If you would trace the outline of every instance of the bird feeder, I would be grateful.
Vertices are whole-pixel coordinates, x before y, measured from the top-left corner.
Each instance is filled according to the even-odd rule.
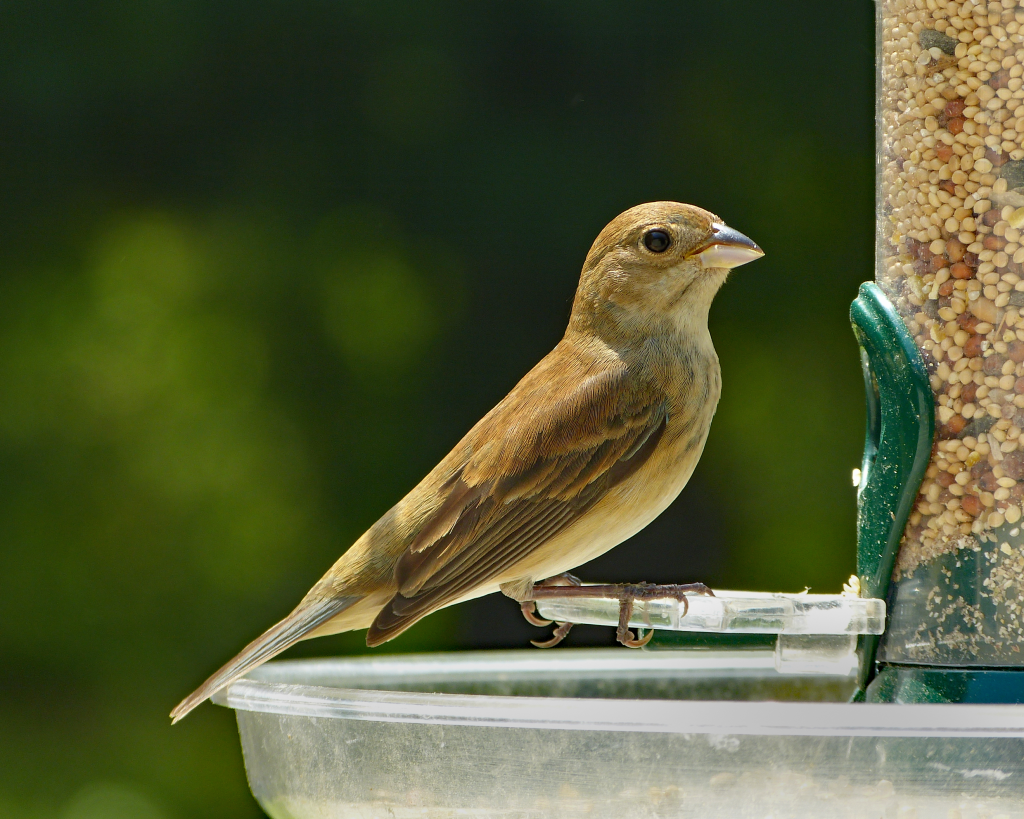
[[[850,312],[866,379],[867,433],[858,482],[857,574],[842,594],[766,594],[715,589],[715,596],[637,600],[627,625],[654,633],[646,651],[570,650],[475,653],[268,663],[213,698],[236,710],[251,789],[272,819],[350,817],[683,817],[711,812],[716,816],[1017,816],[1024,799],[1024,458],[1024,4],[943,0],[879,0],[877,279],[862,286]],[[536,611],[553,621],[622,625],[620,600],[572,597],[539,599]]]
[[[866,484],[860,488],[859,570],[864,588],[889,600],[889,618],[875,657],[877,668],[864,668],[864,679],[878,672],[867,693],[870,700],[997,702],[1024,702],[1024,540],[1022,514],[1024,489],[1024,242],[1024,6],[1014,3],[920,4],[883,0],[880,4],[877,288],[865,287],[852,313],[864,354],[869,396],[869,453],[875,440],[890,441],[895,456],[865,457]]]

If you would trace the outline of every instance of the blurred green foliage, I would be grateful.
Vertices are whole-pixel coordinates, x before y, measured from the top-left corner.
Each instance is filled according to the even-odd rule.
[[[723,0],[714,3],[528,2],[66,3],[41,0],[0,9],[0,203],[4,225],[0,259],[0,816],[16,819],[161,819],[254,817],[231,715],[206,705],[172,731],[165,714],[204,676],[289,609],[347,545],[420,478],[559,339],[588,244],[611,217],[641,200],[676,199],[706,206],[767,248],[767,258],[737,272],[712,309],[712,326],[726,385],[707,451],[689,489],[660,522],[582,572],[592,579],[702,581],[722,587],[836,590],[854,566],[854,502],[849,470],[859,462],[863,415],[857,357],[845,314],[859,282],[872,276],[873,58],[871,5]],[[383,651],[525,644],[515,606],[484,600],[435,614]],[[364,651],[361,633],[302,644],[295,655]]]

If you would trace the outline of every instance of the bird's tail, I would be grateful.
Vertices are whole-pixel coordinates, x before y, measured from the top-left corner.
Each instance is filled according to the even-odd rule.
[[[266,631],[214,674],[195,691],[187,697],[171,712],[172,724],[176,723],[202,702],[246,673],[282,652],[315,629],[354,604],[361,598],[354,597],[338,597],[302,604],[287,617]]]

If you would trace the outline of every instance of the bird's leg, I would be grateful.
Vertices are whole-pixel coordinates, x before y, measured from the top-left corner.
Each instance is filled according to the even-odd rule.
[[[641,639],[635,639],[633,634],[629,627],[629,621],[632,615],[635,596],[627,591],[627,586],[619,600],[619,620],[616,632],[616,638],[622,645],[632,648],[642,648],[649,642],[653,635],[653,629],[648,630],[647,635]]]
[[[534,583],[531,591],[540,588],[563,588],[567,586],[573,586],[577,587],[583,585],[581,580],[568,572]],[[532,593],[530,597],[521,603],[522,613],[529,623],[542,627],[549,625],[554,622],[537,616],[535,603]]]
[[[542,588],[563,588],[567,586],[580,587],[582,582],[571,573],[564,573],[533,584],[533,589]],[[537,616],[535,603],[533,599],[528,599],[520,603],[524,618],[533,625],[542,626],[552,625],[552,621]],[[573,623],[558,623],[551,639],[543,642],[537,641],[530,641],[534,646],[540,648],[550,648],[561,642],[569,632]]]
[[[528,599],[529,604],[540,598],[565,597],[619,599],[619,622],[616,634],[618,641],[628,647],[638,648],[647,644],[653,634],[652,630],[643,640],[637,640],[628,627],[635,600],[676,599],[684,603],[683,617],[688,611],[687,593],[714,596],[714,592],[702,583],[666,585],[646,584],[624,584],[580,585],[578,580],[571,585],[539,583],[534,585]],[[523,602],[524,614],[527,603]],[[562,629],[562,623],[556,633]]]

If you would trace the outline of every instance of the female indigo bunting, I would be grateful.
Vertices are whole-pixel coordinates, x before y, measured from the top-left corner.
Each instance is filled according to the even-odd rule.
[[[349,548],[288,616],[261,635],[172,711],[175,722],[211,695],[301,639],[368,627],[367,645],[377,647],[439,608],[500,590],[520,601],[529,601],[535,585],[599,556],[646,526],[672,502],[687,482],[701,454],[720,395],[720,367],[707,326],[709,307],[731,269],[764,255],[752,241],[700,207],[660,201],[630,208],[605,227],[588,252],[564,337],[454,448],[420,483]]]

